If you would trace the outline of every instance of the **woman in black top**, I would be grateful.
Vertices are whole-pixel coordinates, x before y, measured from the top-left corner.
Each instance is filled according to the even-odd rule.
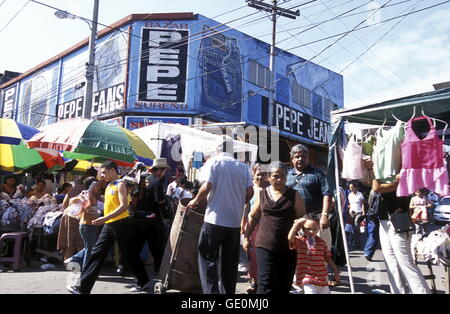
[[[246,229],[244,233],[244,249],[247,250],[249,246],[249,238],[253,231],[256,221],[260,220],[260,224],[256,240],[256,252],[258,268],[257,273],[258,281],[257,294],[270,293],[280,293],[285,294],[289,293],[295,271],[296,263],[296,251],[289,250],[288,235],[294,220],[303,216],[305,212],[304,202],[301,197],[298,191],[286,186],[287,171],[286,167],[280,162],[274,162],[269,167],[269,182],[271,185],[267,188],[262,190],[257,196],[251,211],[249,221]]]

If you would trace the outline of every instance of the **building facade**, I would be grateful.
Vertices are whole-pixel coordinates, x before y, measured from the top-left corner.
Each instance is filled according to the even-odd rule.
[[[268,125],[270,70],[269,72],[270,45],[204,16],[191,13],[173,13],[169,14],[133,14],[100,31],[96,42],[94,90],[92,108],[89,113],[84,113],[85,64],[88,58],[88,39],[83,41],[21,75],[0,85],[0,115],[36,127],[73,117],[89,116],[94,119],[104,120],[132,129],[144,126],[158,121],[171,123],[194,124],[209,122],[242,122],[256,127]],[[326,146],[330,115],[330,110],[343,107],[343,76],[283,50],[276,49],[276,61],[275,106],[273,110],[273,124],[279,128],[281,150],[286,150],[297,142],[308,144],[322,154],[327,152]]]

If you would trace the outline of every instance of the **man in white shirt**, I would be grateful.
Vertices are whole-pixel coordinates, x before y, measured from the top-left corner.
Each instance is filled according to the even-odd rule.
[[[252,178],[248,166],[233,158],[233,140],[227,136],[223,136],[217,147],[219,155],[211,158],[202,167],[199,180],[203,183],[196,197],[188,204],[187,208],[198,206],[201,201],[207,199],[208,204],[205,213],[204,222],[201,229],[199,239],[199,271],[203,293],[208,294],[216,294],[221,293],[234,294],[237,282],[240,245],[240,226],[245,204],[252,198],[254,192]],[[221,275],[217,272],[221,268]],[[222,286],[218,287],[221,281]]]

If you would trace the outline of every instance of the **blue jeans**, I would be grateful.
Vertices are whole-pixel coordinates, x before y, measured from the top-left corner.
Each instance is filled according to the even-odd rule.
[[[80,251],[71,258],[72,262],[75,262],[82,265],[82,269],[84,269],[91,255],[93,247],[94,247],[98,238],[100,230],[99,226],[80,224],[80,231],[81,237],[83,241],[84,246],[83,250]]]
[[[368,224],[367,227],[367,239],[364,250],[364,255],[370,258],[372,258],[378,246],[379,240],[379,221],[374,221],[370,219],[367,219]]]

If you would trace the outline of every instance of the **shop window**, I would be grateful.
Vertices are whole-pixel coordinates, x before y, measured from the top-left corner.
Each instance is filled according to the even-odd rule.
[[[300,105],[304,107],[310,108],[311,106],[311,92],[307,89],[300,85],[296,83],[291,84],[292,99],[295,103]]]
[[[270,85],[270,72],[269,68],[264,66],[260,64],[254,60],[250,60],[249,63],[249,80],[251,83],[263,88],[268,88]]]

